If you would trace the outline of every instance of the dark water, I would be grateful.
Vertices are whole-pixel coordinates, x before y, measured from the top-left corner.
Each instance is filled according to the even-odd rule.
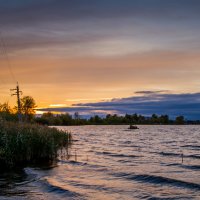
[[[65,156],[61,156],[56,167],[48,168],[25,168],[24,171],[0,175],[0,200],[17,199],[41,200],[51,199],[49,200],[59,199],[125,199],[125,200],[134,199],[200,199],[200,126],[139,126],[140,130],[127,130],[127,126],[81,126],[79,127],[60,127],[60,129],[68,130],[72,132],[74,141],[74,145],[70,151],[71,157],[68,161]]]

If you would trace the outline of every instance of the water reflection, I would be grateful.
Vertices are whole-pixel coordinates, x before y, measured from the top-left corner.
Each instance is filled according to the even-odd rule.
[[[83,126],[79,127],[58,127],[61,129],[71,131],[73,135],[74,143],[70,149],[62,149],[59,154],[58,161],[49,167],[45,166],[39,168],[33,167],[25,168],[25,170],[17,173],[5,175],[1,174],[0,183],[1,190],[0,195],[0,199],[24,199],[78,199],[157,199],[197,199],[200,195],[200,142],[200,126],[140,126],[140,130],[126,131],[127,126]],[[184,158],[182,163],[182,153]]]

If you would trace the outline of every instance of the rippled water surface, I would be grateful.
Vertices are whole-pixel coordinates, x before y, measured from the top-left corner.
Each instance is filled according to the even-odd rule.
[[[17,199],[33,199],[44,200],[48,199],[52,200],[57,199],[112,199],[176,199],[200,199],[200,126],[139,126],[139,130],[128,130],[126,126],[80,126],[78,127],[57,127],[60,129],[71,131],[73,135],[74,143],[69,153],[71,156],[69,160],[64,156],[65,152],[62,153],[56,166],[49,168],[25,168],[24,171],[0,175],[0,200]]]

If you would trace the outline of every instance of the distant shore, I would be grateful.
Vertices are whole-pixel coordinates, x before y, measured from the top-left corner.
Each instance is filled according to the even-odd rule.
[[[197,124],[196,125],[200,124],[200,120],[188,120],[183,116],[178,116],[174,119],[170,119],[168,115],[158,115],[154,114],[150,117],[142,116],[144,115],[133,114],[131,115],[127,114],[123,116],[114,114],[113,116],[109,114],[104,117],[103,117],[96,115],[91,117],[87,119],[81,117],[79,114],[75,113],[74,116],[67,114],[69,113],[61,114],[56,114],[56,115],[50,112],[47,113],[45,113],[39,117],[36,117],[34,120],[36,123],[51,126],[65,126],[96,125],[148,125],[188,125],[192,124],[193,125]]]

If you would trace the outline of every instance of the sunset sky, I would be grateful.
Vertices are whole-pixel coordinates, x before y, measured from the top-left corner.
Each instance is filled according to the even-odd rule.
[[[194,0],[19,0],[0,0],[0,102],[9,101],[13,106],[16,98],[10,96],[10,88],[15,88],[17,80],[24,94],[34,96],[39,109],[46,110],[62,111],[71,112],[78,111],[84,115],[93,114],[117,113],[122,114],[135,112],[148,115],[152,113],[176,115],[183,114],[192,119],[200,118],[200,0]]]

